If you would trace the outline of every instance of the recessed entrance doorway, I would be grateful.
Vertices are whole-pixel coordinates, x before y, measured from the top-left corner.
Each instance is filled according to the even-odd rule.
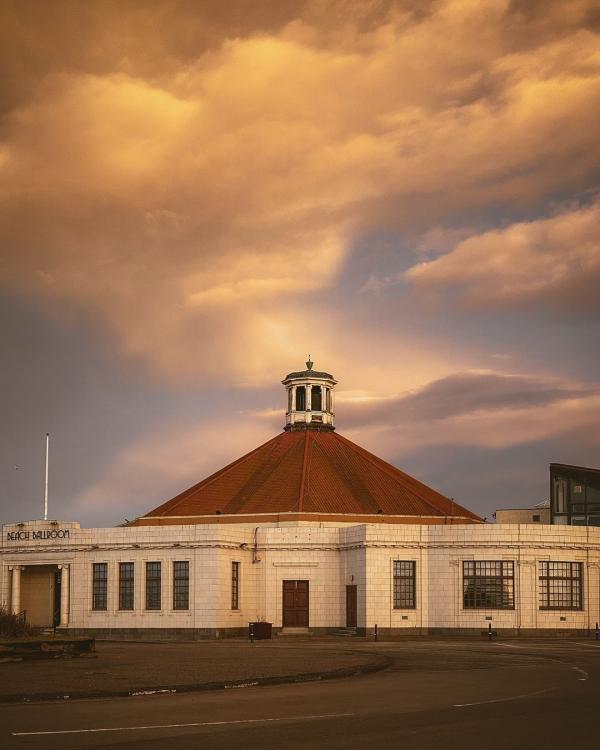
[[[21,595],[20,604],[21,610],[25,612],[25,619],[28,624],[35,627],[53,627],[59,624],[60,616],[60,599],[61,593],[60,588],[61,572],[56,565],[29,565],[24,567],[21,573]]]
[[[283,580],[283,628],[309,627],[309,581],[305,580]]]
[[[357,628],[357,585],[346,585],[346,627],[351,628]]]

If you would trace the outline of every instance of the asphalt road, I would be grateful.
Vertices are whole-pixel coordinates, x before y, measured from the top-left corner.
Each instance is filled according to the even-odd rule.
[[[210,748],[277,749],[312,748],[476,748],[481,749],[600,748],[600,645],[592,641],[531,642],[509,641],[498,643],[421,640],[398,643],[357,644],[357,649],[387,654],[394,662],[387,670],[373,675],[331,681],[191,694],[168,694],[119,699],[88,700],[0,706],[0,747],[69,750],[76,748],[173,749]]]

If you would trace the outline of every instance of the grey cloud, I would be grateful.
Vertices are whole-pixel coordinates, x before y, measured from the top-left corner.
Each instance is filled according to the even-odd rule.
[[[484,411],[499,411],[508,409],[541,406],[563,400],[588,395],[591,389],[583,387],[573,387],[533,377],[492,373],[476,373],[465,372],[450,375],[430,383],[420,390],[412,394],[384,400],[357,402],[346,402],[337,409],[341,415],[340,422],[345,426],[352,427],[371,424],[399,425],[406,421],[433,421]]]

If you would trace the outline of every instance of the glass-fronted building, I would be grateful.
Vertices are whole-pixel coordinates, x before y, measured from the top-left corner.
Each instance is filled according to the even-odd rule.
[[[552,463],[550,467],[551,518],[552,524],[584,526],[600,526],[600,469]]]

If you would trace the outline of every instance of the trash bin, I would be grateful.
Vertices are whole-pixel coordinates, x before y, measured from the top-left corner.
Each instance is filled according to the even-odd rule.
[[[255,640],[264,640],[272,638],[272,623],[268,622],[250,622],[249,625],[249,632],[252,633]]]

